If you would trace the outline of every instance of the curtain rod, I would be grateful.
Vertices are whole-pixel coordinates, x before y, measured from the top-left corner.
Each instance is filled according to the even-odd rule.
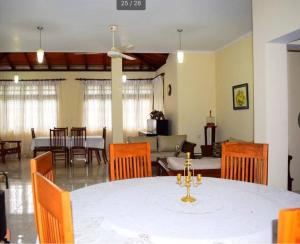
[[[21,79],[18,81],[62,81],[67,79],[64,78],[59,78],[55,79]],[[0,81],[15,81],[12,79],[0,79]]]
[[[100,79],[90,78],[92,79],[84,78],[76,78],[75,80],[85,81],[86,80],[112,80],[110,79]],[[136,78],[134,79],[126,79],[129,80],[151,80],[154,78]]]
[[[153,78],[151,79],[154,79],[158,77],[159,76],[163,76],[164,78],[165,73],[160,73],[162,74],[159,74]]]

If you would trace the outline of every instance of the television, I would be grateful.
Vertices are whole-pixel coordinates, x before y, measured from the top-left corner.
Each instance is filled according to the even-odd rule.
[[[161,135],[167,135],[169,134],[168,127],[168,120],[162,120],[148,119],[147,122],[147,132],[154,134]]]

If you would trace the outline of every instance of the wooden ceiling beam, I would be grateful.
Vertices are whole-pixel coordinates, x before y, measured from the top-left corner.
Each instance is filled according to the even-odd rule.
[[[152,69],[156,70],[156,67],[151,63],[147,60],[144,58],[144,55],[137,53],[133,54],[131,53],[130,55],[135,57],[144,63],[145,63]]]
[[[87,54],[84,54],[84,59],[85,69],[87,72],[88,68],[88,61]]]
[[[0,62],[4,59],[5,59],[8,54],[9,53],[1,53],[0,56]]]
[[[34,68],[31,62],[30,61],[29,56],[28,58],[28,53],[23,53],[27,62],[28,66],[29,66],[30,70],[34,70]]]
[[[52,66],[49,60],[49,57],[47,53],[44,53],[44,60],[45,60],[48,67],[48,70],[52,70]]]
[[[68,71],[69,69],[70,71],[70,61],[68,53],[64,53],[65,63]]]
[[[12,62],[8,54],[6,57],[6,59],[8,63],[11,68],[11,70],[16,70],[16,67]]]

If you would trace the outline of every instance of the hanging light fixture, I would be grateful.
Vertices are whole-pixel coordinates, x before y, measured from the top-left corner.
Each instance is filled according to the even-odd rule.
[[[37,57],[38,63],[41,63],[39,64],[43,63],[44,54],[44,50],[42,48],[41,41],[42,43],[41,38],[41,33],[43,29],[43,27],[39,26],[36,28],[39,30],[40,34],[40,45],[38,50],[37,51]]]
[[[19,82],[19,76],[18,75],[14,75],[14,83],[18,84],[17,83]]]
[[[184,52],[182,51],[181,42],[181,34],[183,30],[184,29],[177,29],[177,31],[179,34],[179,50],[177,50],[177,59],[178,63],[183,63],[184,57]]]
[[[125,83],[127,79],[127,76],[126,75],[122,75],[122,82]]]

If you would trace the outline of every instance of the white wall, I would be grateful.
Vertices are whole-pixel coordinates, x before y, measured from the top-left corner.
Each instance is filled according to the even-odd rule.
[[[252,0],[253,26],[253,43],[254,65],[254,137],[256,142],[263,142],[269,144],[269,185],[275,186],[279,188],[286,189],[287,185],[287,168],[288,146],[288,134],[287,130],[288,126],[287,83],[287,55],[285,50],[285,44],[271,44],[272,41],[282,36],[299,29],[300,25],[299,10],[300,12],[300,1],[296,0]]]
[[[294,179],[293,184],[293,191],[300,192],[300,149],[299,151],[300,145],[300,128],[298,124],[298,115],[300,112],[300,95],[299,97],[300,89],[300,52],[289,52],[288,55],[288,99],[289,97],[288,103],[289,107],[288,114],[289,124],[288,128],[289,140],[289,154],[293,156],[291,163],[291,175]]]

